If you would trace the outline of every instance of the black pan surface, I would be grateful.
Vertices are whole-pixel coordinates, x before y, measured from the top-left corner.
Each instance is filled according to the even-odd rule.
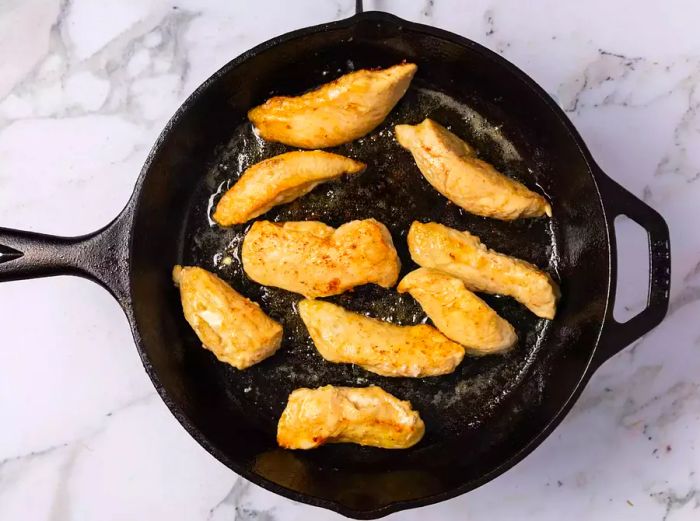
[[[132,254],[132,296],[138,333],[143,337],[143,358],[170,406],[200,442],[231,467],[274,490],[361,517],[381,515],[398,502],[431,499],[477,483],[531,442],[568,400],[584,376],[603,321],[609,283],[607,233],[603,211],[591,170],[566,125],[530,83],[519,80],[485,49],[454,42],[375,13],[273,44],[223,69],[191,98],[166,130],[148,165],[135,215]],[[512,299],[485,295],[484,299],[517,328],[520,342],[510,354],[466,359],[453,374],[432,379],[383,378],[353,366],[329,364],[317,354],[294,308],[299,297],[279,289],[262,287],[247,279],[241,269],[239,251],[246,226],[223,229],[213,224],[209,215],[221,194],[249,164],[291,149],[258,139],[246,119],[246,110],[275,94],[299,94],[353,69],[388,66],[405,60],[417,63],[419,70],[409,91],[379,128],[360,140],[331,150],[366,162],[369,168],[357,177],[324,184],[297,201],[271,210],[261,218],[279,221],[316,219],[335,226],[354,219],[374,217],[388,226],[402,260],[402,275],[415,267],[407,252],[405,237],[412,220],[435,221],[477,234],[491,248],[528,260],[550,272],[561,284],[563,295],[555,321],[540,320]],[[359,386],[376,384],[417,407],[428,426],[425,438],[410,450],[394,451],[348,445],[329,445],[313,451],[283,451],[276,446],[275,425],[292,389],[328,384]],[[430,116],[474,144],[482,158],[551,199],[555,218],[505,222],[469,215],[442,197],[423,179],[409,153],[396,144],[392,128],[396,123],[417,123]],[[173,264],[197,265],[215,272],[285,325],[285,340],[278,354],[246,371],[234,370],[203,349],[184,319],[170,275]],[[330,300],[356,311],[401,324],[414,324],[427,319],[410,296],[367,285]]]

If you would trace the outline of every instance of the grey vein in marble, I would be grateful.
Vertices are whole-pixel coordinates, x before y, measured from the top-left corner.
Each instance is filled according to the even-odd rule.
[[[273,512],[269,510],[253,508],[245,506],[246,496],[253,484],[242,478],[237,478],[234,482],[231,488],[224,498],[211,508],[207,517],[207,521],[217,521],[227,519],[234,519],[237,521],[275,521],[276,519]],[[227,511],[233,509],[233,517]]]

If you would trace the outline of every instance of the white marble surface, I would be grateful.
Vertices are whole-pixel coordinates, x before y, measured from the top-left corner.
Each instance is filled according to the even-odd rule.
[[[614,178],[661,211],[670,224],[673,248],[673,285],[670,315],[659,328],[602,366],[567,419],[545,443],[512,471],[470,494],[438,505],[393,515],[390,519],[501,520],[694,520],[700,518],[700,457],[695,446],[700,434],[700,178],[700,4],[695,0],[541,1],[379,0],[367,4],[410,19],[449,29],[485,44],[520,66],[557,98],[580,130],[601,166]],[[263,40],[295,28],[349,16],[354,8],[349,0],[325,1],[71,0],[0,0],[0,225],[68,235],[91,231],[109,221],[125,203],[148,150],[166,120],[193,89],[225,62]],[[3,284],[0,288],[0,520],[303,520],[339,519],[336,514],[287,501],[238,478],[196,444],[166,410],[143,371],[122,312],[104,289],[74,277]],[[625,281],[628,308],[639,308],[645,287],[641,274]],[[643,254],[628,251],[630,273],[644,272]]]

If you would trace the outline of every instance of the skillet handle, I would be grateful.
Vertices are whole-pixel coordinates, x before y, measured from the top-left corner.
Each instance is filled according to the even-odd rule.
[[[356,0],[355,6],[356,4],[355,14],[359,14],[363,13],[364,9],[363,8],[363,0]]]
[[[129,237],[134,207],[131,200],[117,218],[100,230],[83,236],[69,238],[4,228],[0,228],[0,282],[61,275],[76,275],[95,281],[104,287],[124,306],[129,298]]]
[[[600,342],[593,361],[599,365],[658,325],[664,318],[668,310],[671,274],[670,242],[668,225],[660,214],[610,178],[598,168],[596,177],[602,196],[610,238],[611,260],[611,295],[606,312],[606,316]],[[649,273],[647,307],[631,319],[623,323],[616,321],[613,316],[617,275],[617,250],[614,221],[618,215],[625,215],[635,221],[647,231],[649,243]]]

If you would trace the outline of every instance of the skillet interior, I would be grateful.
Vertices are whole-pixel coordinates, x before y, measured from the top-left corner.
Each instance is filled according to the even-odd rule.
[[[327,26],[326,30],[295,37],[227,65],[189,100],[157,143],[143,183],[133,229],[132,272],[134,311],[144,362],[164,398],[190,432],[218,458],[248,478],[296,499],[337,508],[358,516],[396,502],[435,500],[479,485],[494,470],[507,464],[547,426],[578,386],[594,350],[606,304],[608,285],[608,248],[601,204],[584,155],[560,118],[517,72],[478,46],[449,40],[444,33],[368,13],[357,19]],[[519,330],[520,343],[512,355],[467,359],[452,376],[420,380],[383,378],[351,366],[325,364],[317,354],[292,307],[298,297],[281,290],[260,287],[242,276],[237,254],[245,226],[224,230],[209,224],[211,200],[249,164],[289,149],[257,140],[245,120],[245,111],[273,94],[301,92],[354,68],[385,66],[405,60],[417,62],[420,70],[409,92],[382,126],[364,139],[334,150],[369,163],[368,170],[356,179],[323,185],[299,201],[273,210],[263,217],[275,220],[318,219],[335,226],[352,219],[375,217],[390,228],[403,263],[402,275],[414,267],[405,248],[405,234],[412,219],[434,220],[478,234],[487,245],[546,267],[561,283],[564,296],[554,322],[540,321],[509,298],[484,297]],[[336,444],[306,453],[277,450],[273,431],[291,389],[328,383],[350,385],[377,384],[415,405],[426,421],[428,431],[422,443],[407,451],[389,451]],[[555,218],[504,223],[468,215],[436,194],[421,177],[409,154],[394,142],[391,127],[398,122],[417,123],[429,115],[475,143],[482,158],[550,196]],[[215,271],[285,324],[285,340],[280,353],[244,373],[232,369],[204,351],[183,319],[177,293],[170,280],[170,270],[175,263],[194,264]],[[332,299],[347,307],[407,325],[425,318],[412,299],[371,285]],[[220,262],[225,255],[234,259],[229,267]]]

